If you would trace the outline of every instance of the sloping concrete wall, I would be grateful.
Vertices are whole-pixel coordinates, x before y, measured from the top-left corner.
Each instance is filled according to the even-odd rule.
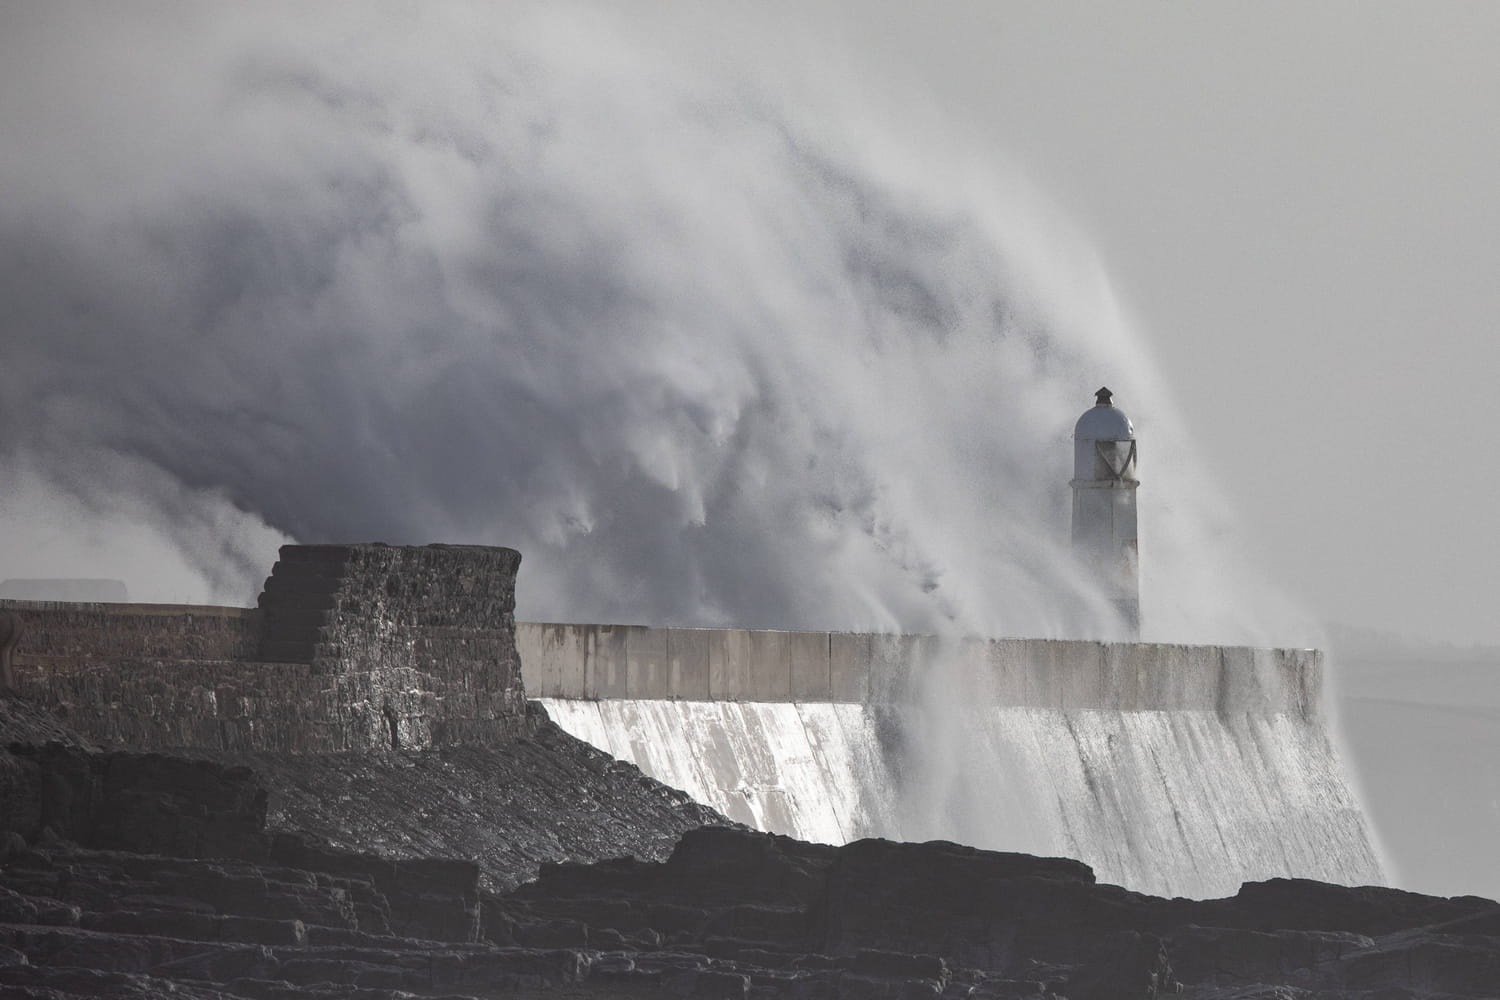
[[[1208,897],[1233,894],[1243,881],[1300,876],[1355,885],[1384,881],[1366,824],[1319,714],[1322,655],[1312,650],[1028,640],[952,640],[933,637],[518,624],[517,636],[527,689],[563,728],[743,823],[807,840],[839,844],[871,835],[901,840],[945,839],[986,848],[1075,857],[1092,865],[1102,880],[1157,894]]]
[[[832,703],[547,700],[542,703],[562,728],[742,823],[806,840],[837,844],[874,836],[907,841],[942,839],[990,849],[1077,858],[1093,866],[1100,880],[1159,895],[1210,898],[1233,894],[1244,881],[1300,876],[1345,884],[1378,884],[1385,880],[1358,803],[1344,781],[1340,762],[1319,726],[1289,714],[1246,714],[1229,718],[1208,711],[1084,711],[981,705],[959,710]]]

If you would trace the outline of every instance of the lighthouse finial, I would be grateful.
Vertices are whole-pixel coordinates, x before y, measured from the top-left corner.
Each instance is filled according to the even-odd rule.
[[[1102,387],[1096,391],[1096,405],[1103,406],[1111,406],[1112,392],[1106,387]]]

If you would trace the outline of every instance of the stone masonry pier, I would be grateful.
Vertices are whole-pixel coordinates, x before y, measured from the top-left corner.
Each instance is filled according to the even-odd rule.
[[[502,738],[524,728],[524,692],[515,645],[514,586],[521,555],[512,549],[472,546],[407,547],[363,545],[284,546],[256,608],[2,601],[0,611],[19,627],[8,674],[15,693],[50,709],[81,734],[104,744],[142,749],[271,750],[297,753],[454,745]]]

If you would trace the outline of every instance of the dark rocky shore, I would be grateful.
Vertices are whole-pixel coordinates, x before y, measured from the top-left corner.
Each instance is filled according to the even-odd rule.
[[[538,719],[532,733],[492,746],[382,754],[258,756],[241,763],[94,748],[24,701],[0,698],[0,828],[0,997],[368,998],[427,997],[1023,997],[1401,998],[1500,997],[1500,904],[1475,897],[1441,899],[1398,891],[1285,880],[1248,884],[1232,899],[1161,900],[1099,883],[1083,863],[928,844],[863,841],[837,849],[739,829]]]

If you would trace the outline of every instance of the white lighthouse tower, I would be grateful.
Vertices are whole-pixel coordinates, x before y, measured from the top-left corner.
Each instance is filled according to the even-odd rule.
[[[1072,544],[1075,555],[1112,602],[1131,638],[1138,637],[1140,622],[1136,491],[1139,485],[1136,475],[1137,450],[1134,429],[1125,413],[1112,405],[1110,389],[1101,387],[1096,394],[1096,405],[1085,412],[1075,424],[1075,472],[1070,484],[1073,491]]]

